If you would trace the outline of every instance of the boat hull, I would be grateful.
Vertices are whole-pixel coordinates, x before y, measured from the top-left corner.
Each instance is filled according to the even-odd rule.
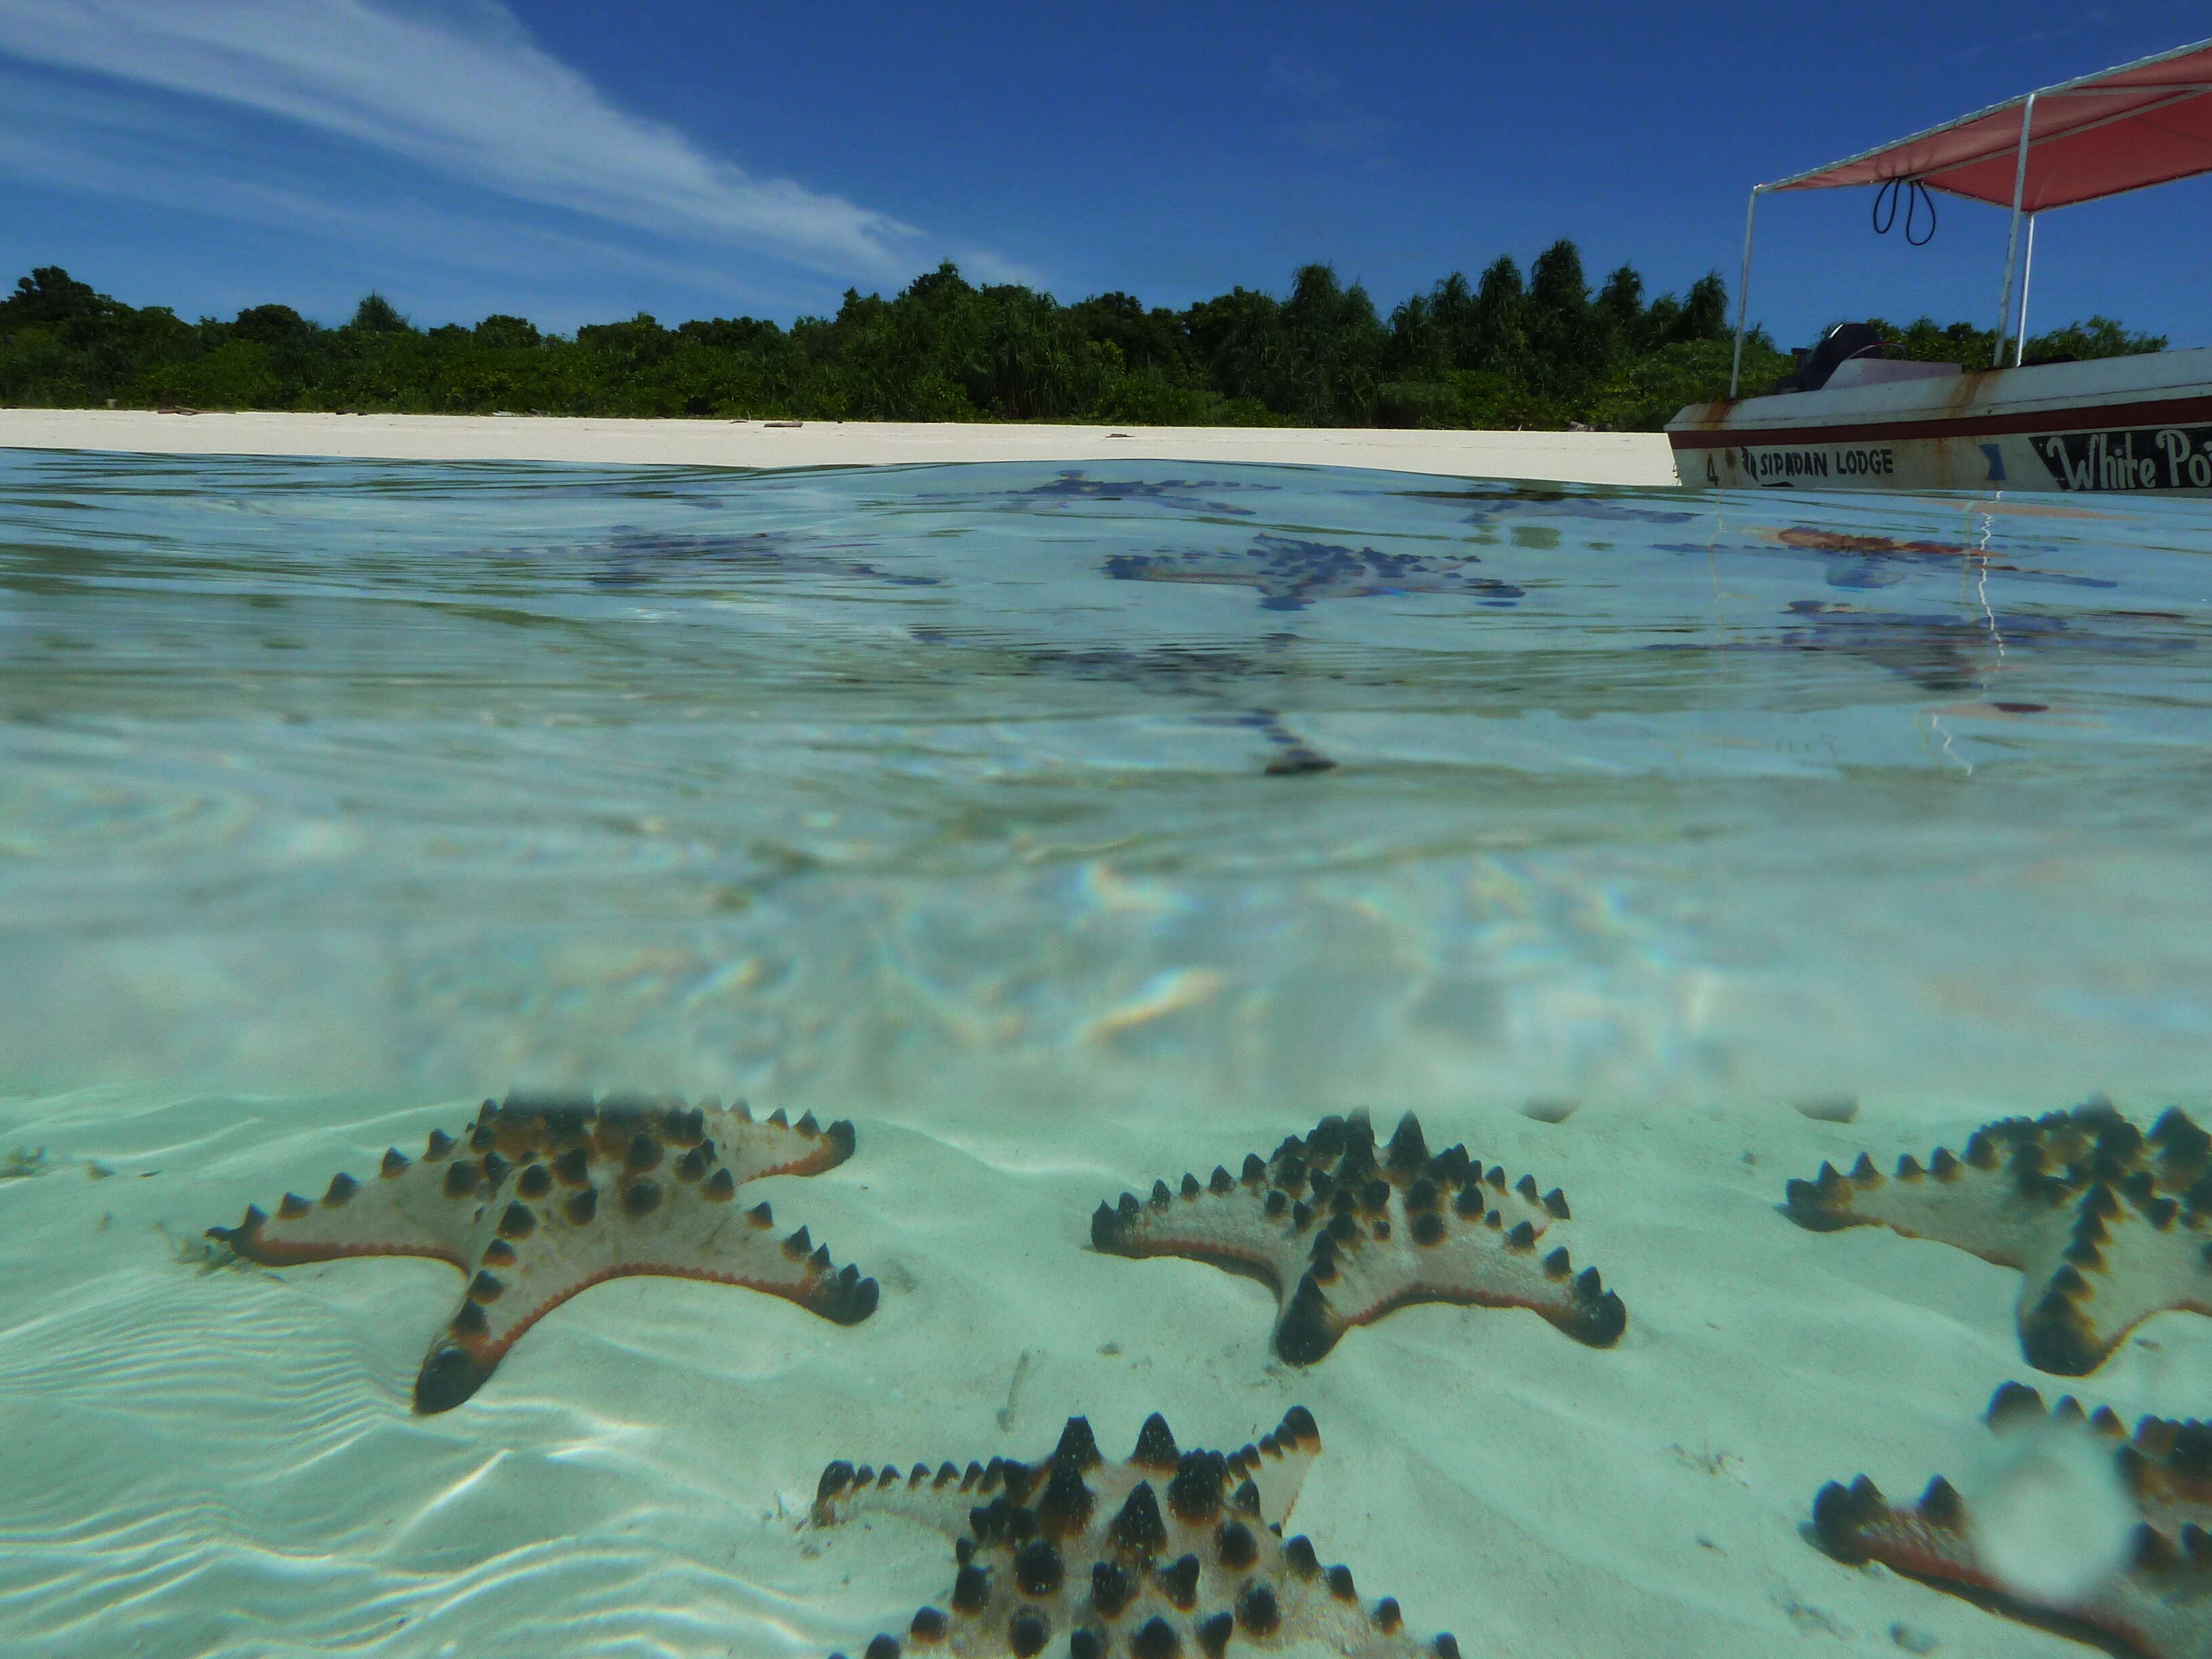
[[[1832,489],[2019,491],[2212,495],[2212,348],[1690,405],[1667,428],[1680,482],[1692,487]]]

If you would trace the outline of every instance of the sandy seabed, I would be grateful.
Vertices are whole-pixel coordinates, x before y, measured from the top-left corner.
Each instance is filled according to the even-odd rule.
[[[1954,1146],[1988,1113],[1875,1112],[1850,1126],[1773,1109],[1583,1110],[1557,1124],[1484,1107],[1425,1109],[1427,1133],[1568,1192],[1575,1261],[1598,1266],[1631,1315],[1615,1349],[1581,1347],[1531,1313],[1429,1305],[1398,1310],[1303,1370],[1269,1353],[1273,1298],[1261,1285],[1179,1259],[1132,1262],[1088,1249],[1088,1216],[1100,1200],[1272,1147],[1311,1121],[1245,1109],[1057,1117],[1043,1077],[1033,1115],[994,1121],[953,1098],[854,1111],[859,1149],[839,1170],[749,1187],[884,1286],[875,1316],[842,1329],[771,1297],[708,1284],[637,1279],[598,1286],[546,1316],[470,1403],[428,1419],[410,1413],[413,1375],[462,1286],[442,1264],[374,1259],[272,1272],[194,1265],[199,1230],[465,1120],[473,1102],[393,1112],[222,1097],[151,1103],[100,1092],[0,1102],[0,1138],[46,1151],[40,1175],[0,1182],[9,1312],[0,1352],[8,1478],[0,1490],[0,1629],[16,1656],[816,1656],[858,1647],[947,1591],[953,1562],[942,1538],[893,1517],[816,1532],[801,1525],[823,1463],[1044,1456],[1067,1415],[1086,1414],[1113,1456],[1158,1409],[1183,1443],[1236,1448],[1304,1403],[1324,1437],[1291,1524],[1354,1571],[1364,1595],[1398,1596],[1414,1631],[1453,1630],[1466,1653],[1534,1658],[1906,1653],[2061,1659],[2086,1650],[1886,1572],[1833,1563],[1802,1533],[1819,1486],[1864,1470],[1899,1498],[1972,1456],[1989,1393],[2010,1376],[2135,1414],[2177,1412],[2212,1361],[2212,1322],[2175,1314],[2149,1321],[2096,1377],[2069,1383],[2026,1370],[2011,1326],[2018,1274],[1876,1229],[1815,1236],[1777,1212],[1784,1182],[1832,1160]],[[753,1102],[831,1115],[835,1100]]]

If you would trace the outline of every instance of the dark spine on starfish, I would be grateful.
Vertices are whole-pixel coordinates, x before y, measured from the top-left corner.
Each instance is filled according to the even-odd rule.
[[[1562,1332],[1593,1347],[1611,1347],[1625,1332],[1627,1318],[1625,1305],[1616,1293],[1604,1289],[1595,1268],[1585,1269],[1575,1280],[1572,1304],[1564,1319],[1556,1322]]]
[[[873,1277],[861,1278],[856,1267],[849,1264],[835,1274],[823,1273],[813,1290],[804,1298],[803,1304],[817,1315],[842,1325],[854,1325],[868,1318],[878,1306],[880,1289]]]
[[[1102,1253],[1115,1252],[1120,1243],[1122,1230],[1121,1214],[1111,1206],[1102,1202],[1093,1215],[1091,1224],[1091,1240],[1093,1248]]]
[[[2042,1420],[2046,1415],[2041,1395],[2034,1388],[2008,1380],[1994,1391],[1984,1419],[1992,1427],[2008,1426],[2018,1420],[2029,1419]]]
[[[1118,1619],[1135,1594],[1137,1587],[1127,1571],[1115,1563],[1103,1560],[1094,1563],[1092,1570],[1092,1604],[1097,1613],[1109,1620]]]
[[[1038,1536],[1026,1540],[1014,1553],[1014,1568],[1017,1584],[1023,1594],[1036,1599],[1057,1594],[1064,1579],[1065,1564],[1059,1552],[1048,1540]]]
[[[1160,1590],[1178,1610],[1189,1613],[1194,1607],[1201,1565],[1195,1553],[1186,1553],[1171,1563],[1158,1567],[1154,1574],[1154,1582]]]
[[[1429,1155],[1420,1123],[1413,1114],[1408,1112],[1401,1119],[1389,1144],[1386,1161],[1390,1168],[1402,1173],[1410,1174],[1419,1170],[1428,1162]]]
[[[1072,1463],[1079,1470],[1097,1467],[1103,1460],[1087,1418],[1078,1416],[1068,1419],[1051,1460],[1054,1463]]]
[[[1865,1528],[1885,1515],[1887,1506],[1879,1489],[1863,1474],[1848,1487],[1832,1481],[1823,1487],[1815,1498],[1813,1517],[1814,1532],[1822,1548],[1833,1558],[1848,1565],[1862,1565],[1870,1559],[1870,1552],[1860,1535]]]
[[[1279,1604],[1273,1587],[1263,1579],[1255,1579],[1248,1583],[1239,1594],[1236,1612],[1237,1624],[1253,1637],[1263,1638],[1274,1633],[1280,1625]]]
[[[1089,1522],[1094,1505],[1094,1497],[1083,1480],[1083,1466],[1076,1457],[1055,1456],[1050,1466],[1052,1471],[1035,1511],[1039,1528],[1048,1536],[1058,1539],[1080,1531]]]
[[[423,1362],[413,1388],[413,1409],[421,1415],[434,1414],[452,1409],[471,1397],[496,1367],[497,1355],[486,1356],[448,1338],[441,1338]]]
[[[2063,1267],[2036,1305],[2021,1315],[2018,1327],[2023,1353],[2029,1364],[2042,1370],[2062,1376],[2082,1376],[2096,1370],[2110,1352],[2110,1346],[2100,1342],[2074,1300],[2086,1287],[2077,1271],[2071,1265]]]
[[[1138,1557],[1150,1557],[1166,1544],[1165,1527],[1150,1481],[1139,1481],[1109,1527],[1109,1537],[1116,1547]]]
[[[1169,1510],[1184,1522],[1195,1525],[1211,1522],[1218,1515],[1222,1506],[1224,1461],[1218,1454],[1193,1450],[1182,1455],[1176,1473],[1167,1490]]]
[[[1859,1225],[1874,1224],[1872,1218],[1855,1212],[1850,1207],[1851,1182],[1838,1173],[1831,1164],[1824,1162],[1815,1180],[1790,1180],[1785,1188],[1784,1211],[1791,1220],[1812,1231],[1831,1231]]]
[[[1929,1524],[1949,1530],[1959,1530],[1964,1521],[1965,1508],[1962,1498],[1946,1479],[1939,1475],[1931,1479],[1917,1506],[1921,1517]]]
[[[1284,1309],[1275,1331],[1274,1344],[1279,1357],[1289,1363],[1304,1365],[1316,1364],[1330,1352],[1342,1334],[1341,1325],[1330,1312],[1323,1291],[1310,1272],[1303,1278]]]
[[[1170,1428],[1162,1414],[1153,1412],[1140,1427],[1139,1435],[1130,1460],[1134,1464],[1159,1473],[1170,1473],[1177,1469],[1180,1462],[1180,1454]]]
[[[1240,1571],[1251,1566],[1257,1559],[1258,1547],[1256,1538],[1243,1521],[1231,1520],[1223,1524],[1217,1536],[1216,1545],[1218,1559],[1224,1566],[1234,1571]]]

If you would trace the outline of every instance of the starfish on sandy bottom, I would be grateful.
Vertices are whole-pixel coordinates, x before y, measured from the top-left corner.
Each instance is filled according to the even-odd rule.
[[[1561,1238],[1570,1210],[1558,1188],[1540,1196],[1531,1176],[1510,1186],[1502,1166],[1485,1170],[1460,1145],[1431,1156],[1417,1119],[1407,1113],[1386,1146],[1379,1149],[1366,1113],[1325,1117],[1307,1138],[1287,1137],[1267,1162],[1248,1154],[1239,1176],[1218,1165],[1208,1182],[1186,1172],[1177,1190],[1157,1181],[1147,1202],[1129,1193],[1093,1214],[1091,1243],[1099,1251],[1127,1256],[1182,1255],[1262,1279],[1278,1292],[1274,1351],[1289,1362],[1310,1364],[1326,1355],[1349,1326],[1372,1322],[1399,1305],[1424,1301],[1532,1309],[1579,1342],[1609,1347],[1626,1328],[1626,1308],[1592,1267],[1576,1273]]]
[[[1792,1219],[1816,1231],[1880,1224],[1906,1236],[1944,1243],[2026,1274],[2017,1306],[2018,1330],[2027,1361],[2046,1372],[2081,1376],[2096,1369],[2132,1328],[2154,1314],[2174,1309],[2212,1315],[2212,1139],[2179,1109],[2167,1110],[2146,1134],[2100,1099],[2069,1112],[1998,1121],[1975,1131],[1960,1156],[1939,1146],[1925,1168],[1908,1153],[1891,1177],[1881,1175],[1863,1154],[1848,1176],[1824,1163],[1815,1180],[1789,1182],[1784,1209]]]
[[[2146,1659],[2212,1659],[2212,1537],[2203,1529],[2212,1520],[2212,1423],[2143,1418],[2131,1437],[2108,1407],[2089,1415],[2069,1396],[2048,1413],[2036,1390],[2009,1382],[1996,1390],[1985,1420],[2002,1433],[2046,1424],[2100,1436],[2112,1445],[2117,1472],[2139,1516],[2125,1567],[2079,1595],[2044,1598],[2003,1583],[1984,1559],[1972,1508],[1941,1475],[1933,1480],[1915,1507],[1893,1507],[1864,1474],[1848,1486],[1832,1482],[1819,1493],[1814,1507],[1814,1534],[1829,1554],[1854,1565],[1872,1560],[2014,1616]]]
[[[905,1645],[917,1652],[1024,1659],[1047,1651],[1066,1659],[1220,1659],[1225,1650],[1323,1650],[1356,1659],[1458,1659],[1459,1646],[1449,1633],[1423,1642],[1407,1632],[1395,1600],[1362,1604],[1346,1567],[1322,1567],[1308,1538],[1279,1534],[1321,1439],[1311,1414],[1294,1407],[1273,1434],[1232,1454],[1178,1449],[1163,1417],[1152,1415],[1126,1463],[1105,1463],[1085,1418],[1071,1418],[1052,1456],[1036,1465],[994,1458],[988,1465],[828,1466],[819,1483],[811,1524],[823,1527],[879,1510],[908,1514],[953,1537],[959,1571],[942,1607],[925,1607],[913,1617]],[[873,1638],[864,1659],[901,1659],[902,1642],[887,1633]]]
[[[460,1140],[434,1131],[418,1160],[391,1149],[367,1181],[340,1172],[317,1201],[287,1194],[272,1215],[250,1206],[239,1227],[207,1231],[248,1260],[278,1267],[352,1256],[422,1255],[445,1261],[472,1276],[459,1310],[431,1347],[414,1387],[416,1411],[439,1413],[466,1401],[536,1320],[580,1291],[616,1276],[655,1274],[715,1280],[777,1294],[841,1325],[864,1320],[877,1305],[878,1285],[850,1266],[836,1271],[805,1229],[778,1237],[768,1203],[744,1209],[733,1201],[740,1185],[770,1174],[812,1175],[843,1162],[855,1144],[848,1121],[820,1127],[811,1114],[792,1125],[780,1110],[757,1121],[742,1103],[727,1111],[714,1105],[514,1097],[487,1103]]]

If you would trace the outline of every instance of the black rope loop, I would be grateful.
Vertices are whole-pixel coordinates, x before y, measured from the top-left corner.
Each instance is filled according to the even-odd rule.
[[[1936,203],[1922,180],[1899,176],[1886,180],[1878,190],[1870,215],[1874,231],[1878,235],[1889,234],[1896,221],[1901,185],[1905,187],[1905,236],[1909,246],[1925,246],[1936,234],[1937,221]],[[1922,204],[1925,204],[1929,222],[1925,234],[1914,234]]]

